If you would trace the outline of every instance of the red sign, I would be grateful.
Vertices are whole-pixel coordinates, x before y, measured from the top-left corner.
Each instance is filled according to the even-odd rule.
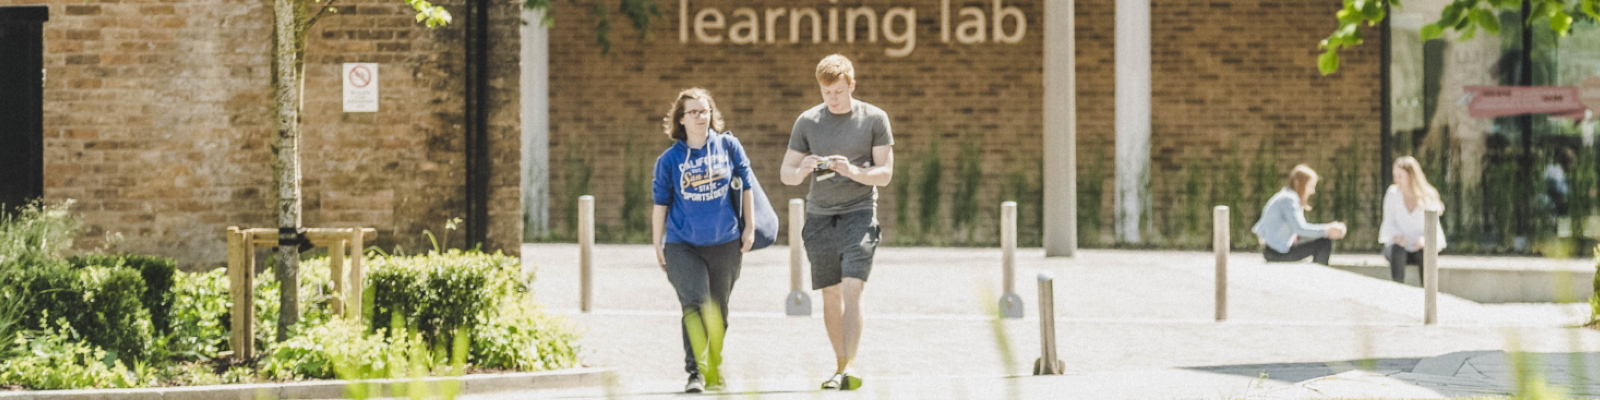
[[[1468,106],[1469,114],[1475,118],[1490,118],[1528,114],[1550,114],[1558,117],[1582,119],[1586,108],[1579,100],[1579,89],[1573,86],[1467,86],[1463,88],[1471,97]]]
[[[359,88],[364,88],[372,82],[372,73],[366,66],[358,65],[351,68],[348,77],[354,87]]]

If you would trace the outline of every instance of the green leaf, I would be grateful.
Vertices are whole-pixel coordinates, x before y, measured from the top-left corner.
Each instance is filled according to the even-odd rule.
[[[1468,27],[1468,28],[1461,30],[1461,34],[1458,40],[1463,41],[1467,41],[1472,39],[1476,36],[1477,28],[1475,27]]]
[[[1427,24],[1421,28],[1421,39],[1425,41],[1440,38],[1443,33],[1443,29],[1437,24]]]
[[[1341,25],[1346,25],[1358,23],[1363,19],[1360,13],[1350,8],[1346,8],[1336,12],[1336,17],[1340,24]]]
[[[1500,25],[1497,18],[1490,10],[1482,9],[1475,9],[1470,15],[1476,24],[1491,34],[1500,34]]]
[[[1384,10],[1383,2],[1379,0],[1371,0],[1364,3],[1357,1],[1358,8],[1369,21],[1381,20],[1384,16],[1385,11]]]
[[[1318,68],[1322,75],[1328,75],[1337,72],[1340,60],[1336,49],[1330,48],[1318,57]]]
[[[1344,39],[1355,37],[1359,37],[1358,24],[1352,23],[1350,24],[1343,24],[1334,32],[1333,36]]]
[[[1552,29],[1560,36],[1566,36],[1572,26],[1573,18],[1564,12],[1559,12],[1550,18],[1550,24]]]
[[[1457,25],[1462,19],[1462,8],[1454,4],[1442,8],[1440,19],[1435,23],[1441,27]]]
[[[1583,12],[1593,18],[1600,19],[1600,0],[1583,0],[1581,8]]]

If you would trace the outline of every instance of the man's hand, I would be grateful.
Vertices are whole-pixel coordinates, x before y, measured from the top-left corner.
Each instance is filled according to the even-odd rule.
[[[849,178],[853,178],[860,174],[861,170],[858,166],[852,165],[847,157],[840,155],[833,155],[826,158],[827,161],[831,163],[830,169],[843,175]]]
[[[825,157],[812,154],[813,155],[806,155],[802,160],[801,164],[801,168],[807,169],[807,173],[811,170],[816,168],[821,162],[827,160],[829,157]]]
[[[1392,239],[1391,243],[1400,247],[1408,250],[1412,248],[1412,246],[1410,242],[1405,235],[1401,234],[1396,234]]]

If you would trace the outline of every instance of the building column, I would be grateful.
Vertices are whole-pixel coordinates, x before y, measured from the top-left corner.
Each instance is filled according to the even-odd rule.
[[[1077,250],[1076,143],[1074,0],[1045,1],[1043,132],[1044,151],[1043,242],[1047,257],[1060,256],[1074,256]]]
[[[548,77],[549,67],[548,44],[548,28],[542,25],[543,12],[524,10],[521,17],[526,23],[520,28],[521,44],[521,100],[520,104],[522,148],[521,154],[524,231],[523,242],[530,242],[549,233],[549,108]]]
[[[1149,192],[1151,87],[1150,0],[1116,0],[1115,19],[1115,152],[1115,229],[1118,242],[1140,243],[1141,227],[1148,225],[1150,202]]]

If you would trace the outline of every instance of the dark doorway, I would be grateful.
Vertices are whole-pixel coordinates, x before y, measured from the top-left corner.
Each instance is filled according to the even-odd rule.
[[[42,91],[44,75],[42,67],[42,24],[47,20],[48,10],[46,6],[18,6],[14,7],[0,7],[0,55],[0,85],[0,114],[0,206],[0,212],[4,212],[43,195]]]

